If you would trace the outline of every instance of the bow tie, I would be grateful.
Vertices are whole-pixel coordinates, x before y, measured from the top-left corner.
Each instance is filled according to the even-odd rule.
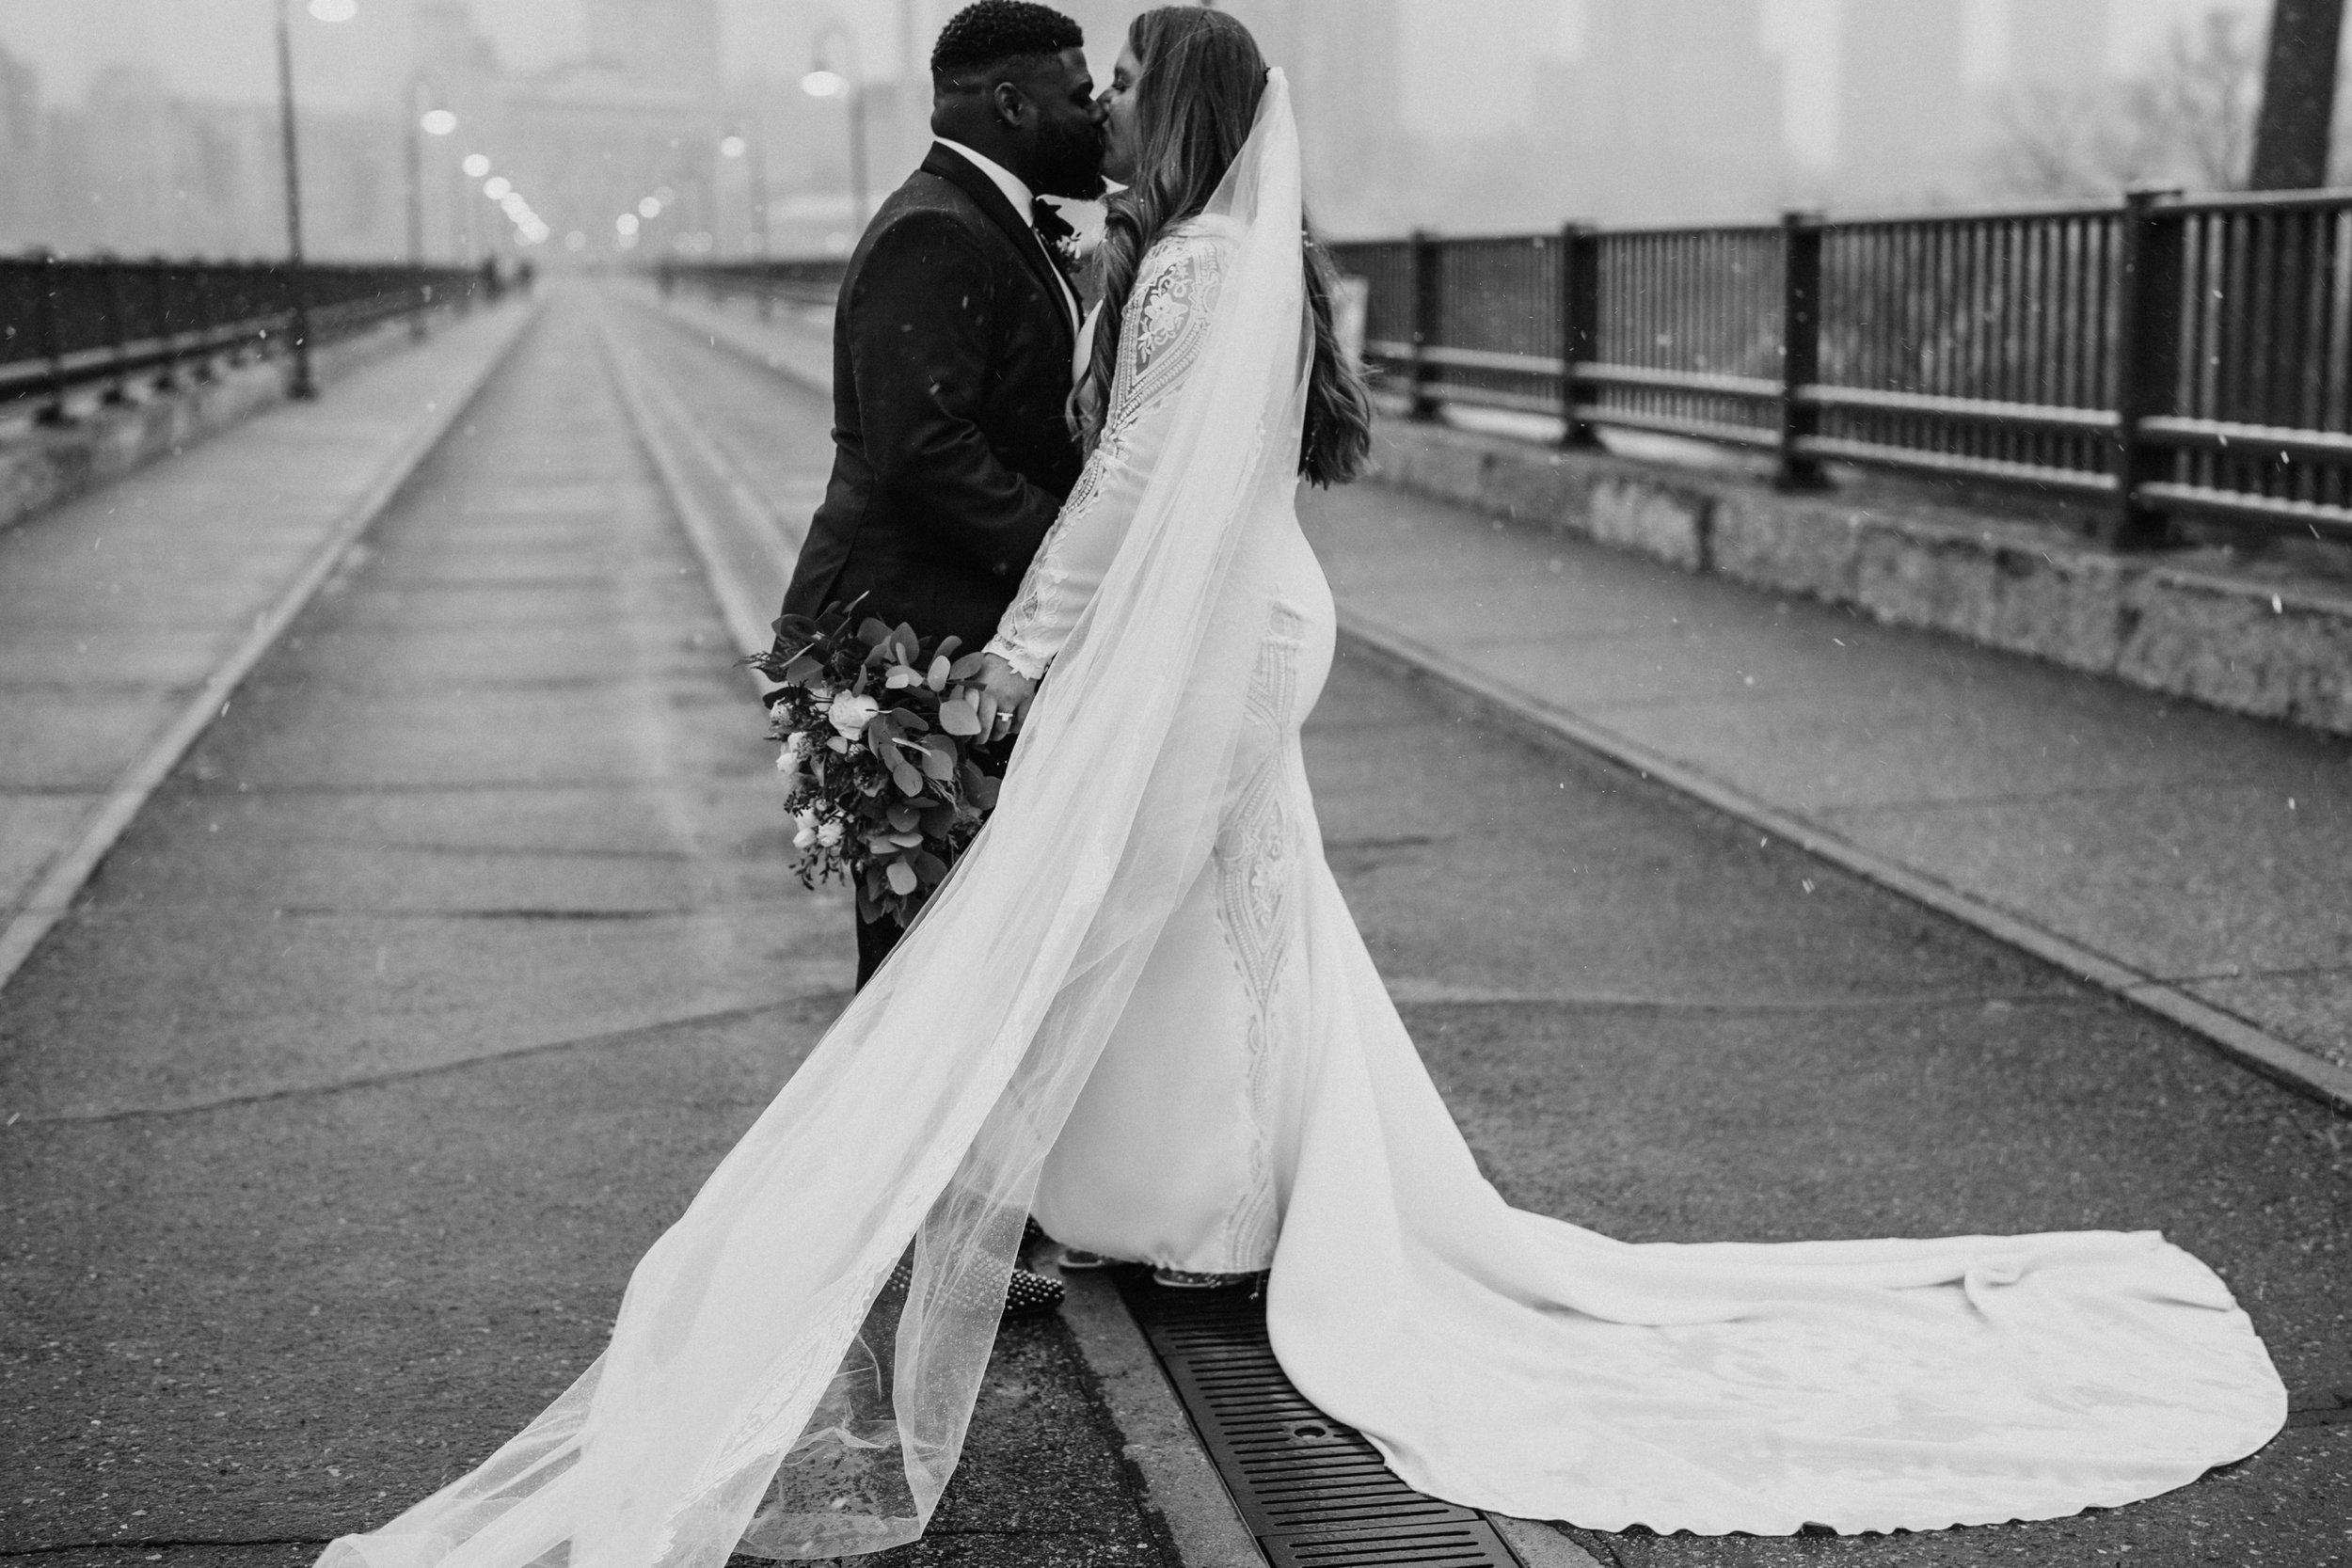
[[[1074,228],[1063,218],[1059,211],[1041,198],[1035,198],[1031,204],[1031,215],[1036,230],[1057,265],[1067,269],[1069,259],[1060,243],[1076,233]]]

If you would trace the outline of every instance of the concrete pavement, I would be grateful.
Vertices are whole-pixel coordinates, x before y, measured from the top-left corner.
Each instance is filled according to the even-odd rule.
[[[358,371],[313,403],[280,405],[242,429],[233,444],[205,444],[0,532],[0,982],[19,965],[154,786],[332,565],[333,561],[446,429],[511,342],[524,317],[518,307],[451,323],[426,343]]]
[[[1309,499],[1302,511],[1349,624],[1372,641],[1731,812],[2013,941],[2352,1106],[2352,742],[2230,715],[1813,603],[1692,575],[1583,541],[1553,538],[1379,485]]]

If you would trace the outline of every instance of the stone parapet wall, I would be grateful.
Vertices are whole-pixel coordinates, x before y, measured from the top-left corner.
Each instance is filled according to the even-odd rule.
[[[1745,473],[1683,467],[1600,451],[1573,451],[1430,423],[1383,420],[1375,447],[1378,481],[1550,532],[1585,538],[1762,588],[1851,607],[1883,623],[1929,629],[2250,716],[2352,736],[2352,594],[2336,585],[2233,569],[2209,550],[2184,557],[2106,551],[2068,526],[1972,513],[1955,506],[1891,497],[1878,485],[1852,493],[1786,494]]]

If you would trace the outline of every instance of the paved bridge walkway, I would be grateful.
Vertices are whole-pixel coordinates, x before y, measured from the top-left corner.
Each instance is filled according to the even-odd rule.
[[[828,454],[821,401],[639,298],[560,289],[400,492],[339,552],[0,994],[0,1558],[65,1567],[293,1565],[469,1465],[563,1387],[598,1349],[628,1269],[839,1008],[852,968],[846,911],[790,883],[767,752],[732,654],[771,606]],[[2267,1336],[2301,1413],[2263,1455],[2144,1506],[2043,1524],[1836,1542],[1550,1534],[1550,1548],[1626,1568],[2352,1561],[2352,1125],[2110,992],[1614,763],[1552,744],[1360,651],[1343,658],[1310,733],[1310,762],[1334,866],[1443,1090],[1486,1167],[1514,1201],[1634,1240],[2159,1227],[2222,1270]],[[930,1538],[887,1562],[1106,1565],[1226,1562],[1163,1463],[1183,1432],[1133,1426],[1135,1367],[1110,1364],[1092,1308],[1006,1334],[983,1393],[970,1458]],[[109,528],[102,498],[35,520],[1,549],[53,564],[61,595]],[[215,483],[235,494],[278,469],[290,409],[215,440]],[[219,624],[179,667],[194,691],[269,592],[186,594]],[[1357,491],[1316,521],[1375,543],[1395,501]],[[39,637],[6,644],[0,677],[36,687],[56,650]],[[78,733],[70,705],[11,760],[46,768]],[[468,385],[454,343],[432,373]]]

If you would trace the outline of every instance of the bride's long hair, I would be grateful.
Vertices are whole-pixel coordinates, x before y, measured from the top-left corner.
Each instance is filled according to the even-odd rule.
[[[1089,362],[1071,396],[1071,421],[1083,446],[1091,451],[1105,417],[1128,297],[1146,252],[1168,231],[1202,212],[1250,134],[1266,77],[1266,65],[1251,33],[1230,14],[1203,8],[1169,6],[1144,11],[1131,24],[1127,40],[1143,68],[1136,87],[1137,147],[1134,184],[1110,201],[1104,237],[1089,262],[1102,305]],[[1333,273],[1328,258],[1310,234],[1302,249],[1306,293],[1316,339],[1301,446],[1300,473],[1324,487],[1356,478],[1371,448],[1372,408],[1362,375],[1340,343],[1332,315]]]

